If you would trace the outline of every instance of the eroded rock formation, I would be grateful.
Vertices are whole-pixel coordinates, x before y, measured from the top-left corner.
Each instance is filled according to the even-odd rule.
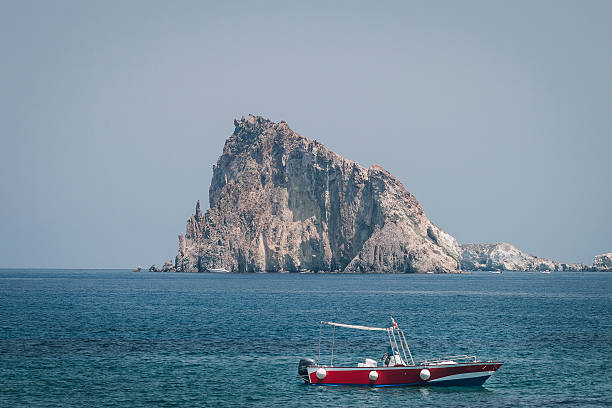
[[[176,271],[196,272],[214,268],[225,268],[233,272],[282,271],[312,270],[316,271],[402,273],[415,272],[430,272],[451,273],[460,271],[460,252],[456,240],[429,221],[417,200],[404,187],[401,182],[379,166],[366,168],[331,151],[319,143],[293,132],[285,122],[275,123],[260,117],[251,116],[234,121],[235,131],[226,141],[223,152],[214,168],[209,193],[210,208],[203,214],[199,201],[195,212],[188,221],[185,235],[179,235],[179,249],[175,262]]]
[[[496,243],[492,244],[461,244],[462,261],[461,262],[463,270],[522,271],[585,271],[590,269],[587,265],[582,263],[576,264],[562,263],[524,253],[509,243]]]

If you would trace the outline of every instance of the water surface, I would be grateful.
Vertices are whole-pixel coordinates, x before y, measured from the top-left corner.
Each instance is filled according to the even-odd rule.
[[[612,273],[565,273],[539,274],[519,273],[456,275],[168,274],[117,270],[4,270],[0,272],[0,406],[14,407],[95,406],[356,406],[556,406],[607,406],[612,404],[612,376],[609,369],[612,353]],[[479,358],[505,361],[505,365],[481,388],[408,387],[402,388],[319,387],[305,385],[297,376],[297,361],[303,357],[316,357],[320,319],[368,325],[388,326],[390,314],[403,327],[416,360],[448,354],[477,354]],[[336,329],[335,364],[354,363],[366,357],[379,359],[386,350],[384,333]],[[327,362],[331,337],[324,336],[322,359]]]

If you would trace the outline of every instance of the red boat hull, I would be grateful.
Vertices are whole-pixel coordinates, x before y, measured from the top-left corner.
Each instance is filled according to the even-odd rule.
[[[303,380],[312,385],[340,385],[373,386],[379,387],[388,386],[433,385],[460,386],[480,386],[496,371],[500,368],[503,362],[479,362],[475,363],[459,363],[444,365],[434,365],[384,367],[321,367],[326,371],[323,379],[317,378],[317,371],[320,367],[313,366],[308,368],[308,375]],[[422,370],[427,370],[429,375],[428,380],[422,380]],[[372,371],[376,372],[373,376],[377,380],[370,380]]]

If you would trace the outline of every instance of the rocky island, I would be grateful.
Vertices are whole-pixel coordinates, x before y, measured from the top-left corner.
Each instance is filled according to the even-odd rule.
[[[400,181],[377,164],[366,168],[333,152],[321,144],[296,133],[283,121],[276,123],[258,116],[250,116],[234,121],[235,131],[226,141],[222,154],[214,167],[209,192],[209,209],[203,212],[198,201],[195,213],[188,220],[185,235],[179,235],[179,249],[173,265],[167,263],[162,270],[192,272],[224,268],[231,272],[325,271],[330,272],[395,273],[456,273],[461,271],[461,253],[456,240],[431,222],[414,196],[408,192]]]
[[[296,133],[283,121],[276,123],[258,116],[250,115],[234,121],[235,131],[226,141],[222,154],[213,168],[213,176],[209,190],[209,209],[203,212],[198,200],[195,212],[188,220],[185,234],[180,234],[178,253],[173,261],[169,259],[160,269],[153,265],[148,270],[152,272],[292,272],[303,271],[357,273],[458,273],[462,271],[612,271],[612,252],[596,256],[593,265],[558,262],[525,253],[508,243],[458,245],[456,240],[431,222],[414,196],[408,192],[400,181],[377,164],[366,168],[333,152],[318,142]]]

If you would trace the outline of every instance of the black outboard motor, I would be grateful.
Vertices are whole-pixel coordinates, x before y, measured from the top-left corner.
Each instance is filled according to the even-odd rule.
[[[308,372],[307,367],[315,365],[315,361],[312,359],[301,359],[299,362],[298,369],[298,373],[303,379],[306,383],[310,383],[308,375]]]

